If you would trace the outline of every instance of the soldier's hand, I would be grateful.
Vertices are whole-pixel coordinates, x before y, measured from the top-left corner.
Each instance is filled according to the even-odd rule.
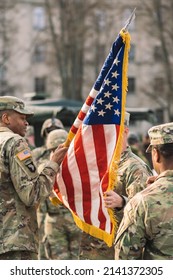
[[[68,147],[64,147],[63,143],[62,145],[61,143],[56,150],[51,154],[50,159],[55,162],[59,164],[60,165],[64,158],[66,153],[67,153]]]
[[[114,191],[112,190],[105,192],[104,195],[104,199],[105,207],[108,208],[122,208],[124,203],[123,198]]]
[[[153,182],[154,184],[155,179],[156,181],[157,176],[151,176],[149,177],[148,178],[146,182],[147,186],[147,187],[151,185]]]

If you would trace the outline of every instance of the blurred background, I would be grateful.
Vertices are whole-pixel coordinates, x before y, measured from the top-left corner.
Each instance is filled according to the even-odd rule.
[[[0,96],[7,95],[13,95],[24,99],[35,112],[35,116],[31,119],[30,123],[34,128],[36,136],[36,145],[40,145],[40,129],[43,121],[53,115],[61,119],[67,128],[71,126],[77,114],[90,91],[96,79],[113,42],[133,10],[136,6],[136,18],[131,24],[129,30],[131,37],[131,47],[129,55],[128,82],[127,109],[131,114],[131,131],[136,133],[142,138],[147,132],[148,128],[155,124],[164,122],[173,121],[173,4],[173,0],[54,0],[0,0]]]

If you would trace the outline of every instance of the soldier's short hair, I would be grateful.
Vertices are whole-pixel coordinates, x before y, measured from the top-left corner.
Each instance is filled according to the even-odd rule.
[[[165,143],[167,144],[163,144],[152,146],[152,147],[156,149],[160,152],[163,157],[168,158],[172,158],[173,156],[173,143]]]

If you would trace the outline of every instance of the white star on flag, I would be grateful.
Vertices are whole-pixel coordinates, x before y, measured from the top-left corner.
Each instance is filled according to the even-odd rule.
[[[109,103],[105,105],[105,109],[107,109],[111,110],[112,109],[110,108],[114,106],[112,105]]]
[[[103,116],[104,118],[104,114],[107,112],[104,112],[102,109],[101,111],[98,111],[98,116]]]
[[[108,97],[109,98],[112,94],[108,91],[104,93],[104,97]]]
[[[119,116],[120,115],[120,111],[117,109],[118,110],[114,110],[116,116],[117,114]]]
[[[109,86],[109,84],[112,82],[108,79],[105,79],[105,84]]]
[[[113,98],[113,102],[116,102],[118,105],[118,103],[120,100],[118,97],[118,96],[114,97]]]
[[[112,90],[116,90],[117,91],[119,87],[117,84],[117,83],[114,85],[112,85]]]
[[[113,72],[112,73],[112,77],[113,77],[117,78],[119,74],[118,73],[117,71]]]
[[[96,108],[94,105],[94,104],[91,105],[91,109],[94,113]]]
[[[101,104],[101,106],[104,101],[102,98],[98,98],[100,99],[97,99],[97,104]]]
[[[120,62],[117,57],[116,59],[115,57],[114,64],[116,64],[118,66],[119,61]]]

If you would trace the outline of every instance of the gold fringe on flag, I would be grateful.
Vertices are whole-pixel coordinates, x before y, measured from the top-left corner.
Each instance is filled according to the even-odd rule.
[[[123,28],[120,32],[120,34],[122,38],[125,45],[122,70],[122,102],[121,115],[121,119],[120,130],[118,139],[114,153],[110,166],[109,171],[109,183],[108,190],[113,190],[117,182],[118,163],[119,163],[121,155],[123,139],[124,128],[125,114],[126,99],[128,84],[128,78],[127,74],[128,70],[128,56],[130,48],[130,39],[131,41],[130,35],[128,32],[124,32]],[[114,227],[111,236],[110,235],[107,237],[107,241],[106,243],[111,246],[114,240],[115,234],[117,230],[118,226],[117,225],[117,221],[113,209],[109,209],[108,211],[112,222]]]

